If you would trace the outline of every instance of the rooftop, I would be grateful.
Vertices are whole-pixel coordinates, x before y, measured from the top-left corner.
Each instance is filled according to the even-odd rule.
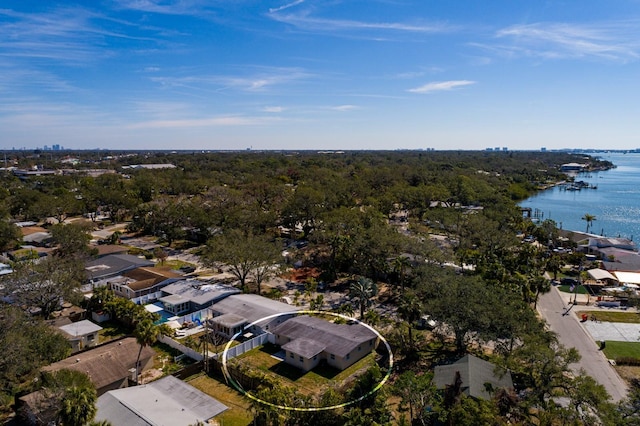
[[[155,265],[152,261],[151,261],[127,254],[112,254],[87,262],[85,268],[90,279],[98,279],[109,276],[117,275],[136,268]]]
[[[234,294],[214,304],[211,309],[222,314],[232,313],[241,316],[251,323],[268,316],[280,313],[298,312],[299,308],[255,294]]]
[[[435,367],[433,381],[438,389],[442,389],[454,384],[456,373],[460,373],[460,378],[462,382],[462,390],[465,394],[476,398],[491,399],[492,395],[489,390],[492,386],[494,389],[503,388],[513,388],[513,384],[510,373],[506,370],[501,369],[493,364],[472,355],[467,355],[450,365],[440,365]]]
[[[360,344],[377,337],[375,333],[366,327],[360,324],[337,324],[324,320],[320,318],[303,315],[290,319],[276,327],[272,332],[274,334],[287,336],[293,340],[287,344],[292,351],[294,347],[305,350],[314,351],[322,345],[327,352],[340,356],[345,356]],[[317,346],[312,346],[303,341],[300,344],[290,345],[299,339],[315,342]]]
[[[72,337],[83,336],[88,334],[97,332],[103,329],[102,327],[88,320],[81,320],[83,321],[73,322],[69,324],[58,327],[61,330],[67,334]]]
[[[157,381],[144,385],[110,391],[98,398],[96,420],[107,420],[115,425],[139,426],[154,425],[165,425],[180,426],[194,425],[200,422],[205,423],[229,408],[218,401],[186,383],[170,375]]]
[[[85,352],[78,353],[70,357],[52,364],[43,368],[43,371],[57,371],[61,369],[69,369],[86,373],[90,378],[98,390],[110,384],[130,376],[129,369],[134,368],[140,347],[137,343],[135,338],[129,337],[114,342],[99,346]],[[144,366],[145,361],[154,356],[155,352],[152,348],[145,346],[142,351],[140,359]]]
[[[162,292],[170,295],[160,298],[161,301],[173,304],[182,303],[188,301],[200,305],[204,305],[231,295],[242,292],[238,289],[228,285],[217,283],[213,284],[202,281],[190,279],[181,279],[162,288]]]

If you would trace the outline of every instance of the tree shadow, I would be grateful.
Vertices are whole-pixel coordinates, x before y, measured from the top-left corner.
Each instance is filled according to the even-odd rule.
[[[295,382],[304,376],[306,372],[298,368],[292,366],[288,364],[284,361],[282,361],[276,364],[269,368],[269,372],[270,371],[285,378]]]

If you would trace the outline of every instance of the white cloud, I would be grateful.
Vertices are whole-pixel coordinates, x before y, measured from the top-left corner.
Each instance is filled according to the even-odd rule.
[[[136,123],[128,126],[130,129],[153,128],[182,128],[205,127],[245,126],[264,125],[278,120],[274,118],[254,117],[238,116],[222,116],[216,117],[194,119],[166,120],[155,120]]]
[[[312,31],[329,33],[337,31],[354,31],[375,30],[416,33],[440,33],[453,31],[454,27],[446,24],[434,23],[433,24],[421,23],[416,24],[399,22],[369,22],[354,20],[328,19],[310,17],[307,13],[291,14],[283,14],[273,13],[269,15],[272,19],[295,26],[302,31]]]
[[[267,106],[263,108],[262,107],[262,111],[270,113],[279,113],[284,111],[284,108],[280,106]]]
[[[169,15],[181,15],[200,16],[206,13],[206,4],[199,0],[117,0],[118,5],[122,8],[139,11]]]
[[[244,76],[204,75],[195,75],[178,77],[158,76],[150,77],[151,81],[159,84],[164,87],[171,88],[179,87],[203,90],[207,88],[218,90],[222,90],[231,88],[249,92],[263,92],[274,86],[290,84],[296,81],[306,79],[312,75],[303,70],[296,68],[256,67],[254,75]]]
[[[354,110],[359,109],[359,107],[355,105],[340,105],[338,106],[334,106],[329,109],[331,109],[335,111],[339,111],[343,112],[346,111],[350,111]]]
[[[274,13],[293,7],[303,3],[306,0],[296,0],[292,2],[281,6],[276,8],[270,8],[269,11],[270,13]]]
[[[502,29],[495,34],[497,38],[514,40],[512,44],[506,45],[490,46],[496,50],[510,55],[531,56],[547,58],[571,58],[594,57],[619,60],[638,59],[640,49],[638,25],[626,22],[588,25],[580,25],[564,23],[538,23],[523,25],[515,25]]]
[[[424,94],[441,91],[446,91],[465,86],[474,84],[477,82],[466,80],[453,80],[451,81],[433,82],[425,84],[425,85],[408,90],[408,92],[415,93]]]
[[[55,60],[70,64],[78,64],[84,66],[89,62],[111,56],[115,53],[104,40],[110,39],[128,39],[155,43],[154,39],[143,36],[133,36],[127,33],[132,24],[121,20],[115,20],[91,10],[78,7],[63,7],[39,13],[24,13],[6,9],[0,9],[0,56],[15,58],[31,58]]]

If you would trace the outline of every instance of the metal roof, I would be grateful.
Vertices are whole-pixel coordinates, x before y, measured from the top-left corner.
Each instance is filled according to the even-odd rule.
[[[255,294],[234,294],[214,304],[211,308],[214,311],[222,314],[233,313],[244,318],[250,323],[258,320],[270,315],[281,313],[286,313],[298,311],[300,309],[290,305]]]
[[[98,398],[96,420],[109,420],[113,425],[144,426],[150,425],[185,426],[192,425],[201,422],[206,423],[212,418],[228,409],[228,407],[213,398],[190,385],[172,376],[167,376],[159,380],[145,385],[110,391]]]
[[[232,328],[233,327],[245,324],[247,322],[245,318],[235,314],[229,313],[225,314],[212,318],[211,322],[224,326]]]
[[[84,320],[75,322],[65,325],[58,327],[61,330],[73,337],[82,336],[92,333],[97,332],[103,329],[102,327],[88,320]]]
[[[186,280],[183,279],[170,284],[162,288],[162,292],[172,296],[178,296],[183,299],[176,297],[165,300],[173,300],[169,303],[180,303],[188,301],[198,305],[205,305],[233,294],[241,293],[240,289],[231,286],[217,283],[213,284],[202,281],[190,279]],[[167,296],[160,299],[164,301]]]

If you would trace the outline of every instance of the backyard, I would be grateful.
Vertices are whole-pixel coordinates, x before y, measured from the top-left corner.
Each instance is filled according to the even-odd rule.
[[[365,371],[375,363],[375,354],[371,353],[343,371],[327,365],[319,366],[308,372],[303,371],[286,363],[274,355],[280,352],[280,348],[274,345],[268,344],[252,350],[236,358],[236,362],[246,367],[254,368],[272,376],[277,379],[294,386],[302,393],[306,395],[320,395],[331,387],[341,387],[359,374]]]
[[[242,395],[225,384],[218,381],[206,375],[202,374],[188,381],[188,383],[198,389],[226,405],[229,409],[216,418],[221,425],[228,426],[246,426],[252,423],[253,417],[249,400]]]

